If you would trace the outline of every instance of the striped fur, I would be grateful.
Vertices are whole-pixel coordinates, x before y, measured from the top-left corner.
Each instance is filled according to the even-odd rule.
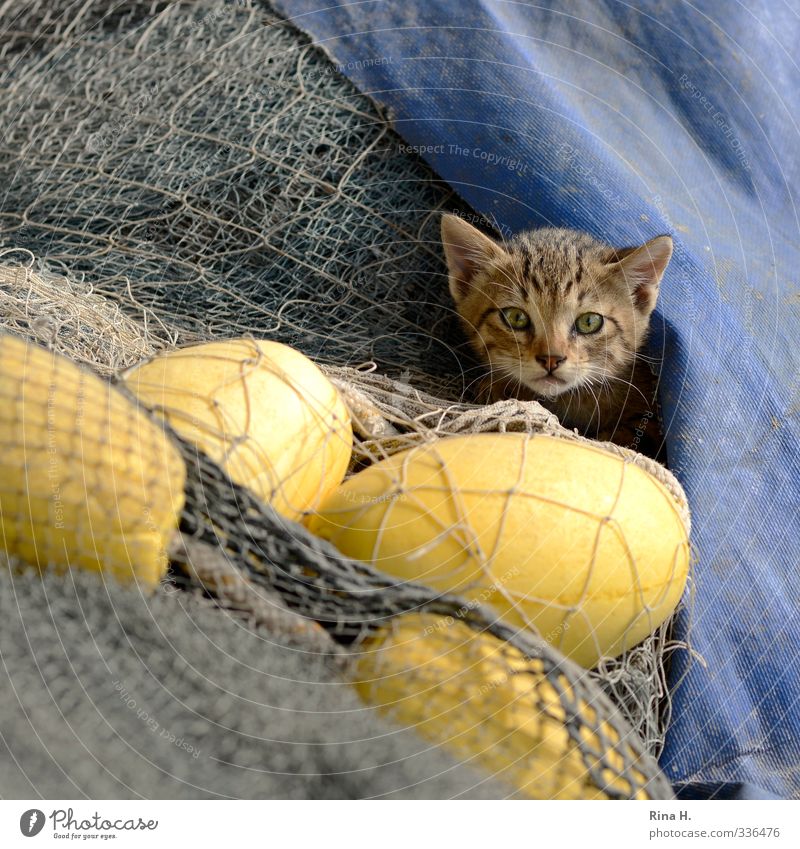
[[[470,344],[487,369],[476,394],[483,403],[509,398],[536,399],[557,414],[563,424],[590,436],[653,451],[635,433],[644,421],[655,438],[653,379],[639,352],[645,340],[661,279],[672,253],[672,239],[661,235],[639,247],[615,249],[575,230],[546,228],[520,234],[508,243],[496,242],[456,215],[445,215],[442,220],[442,239],[448,266],[450,291]],[[576,330],[576,318],[587,312],[603,316],[602,328],[594,334],[583,335]],[[520,309],[530,318],[529,328],[513,330],[503,318],[503,309]]]

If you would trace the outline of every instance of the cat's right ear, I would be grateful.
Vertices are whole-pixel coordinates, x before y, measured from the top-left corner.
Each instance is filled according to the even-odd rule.
[[[626,248],[611,253],[616,261],[608,267],[624,281],[629,290],[636,308],[648,318],[655,306],[661,280],[673,252],[673,239],[668,235],[662,235],[652,239],[640,247]]]
[[[470,291],[475,277],[488,262],[501,256],[504,250],[491,238],[457,215],[444,213],[441,220],[441,237],[448,267],[450,292],[455,302],[459,303]]]

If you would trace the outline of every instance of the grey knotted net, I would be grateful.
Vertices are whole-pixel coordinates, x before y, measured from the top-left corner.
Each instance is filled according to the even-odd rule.
[[[438,238],[439,211],[470,212],[420,161],[399,151],[399,139],[369,100],[358,93],[305,39],[261,3],[43,1],[0,6],[0,51],[3,73],[0,221],[0,297],[3,326],[109,375],[168,345],[249,334],[283,341],[324,363],[354,414],[358,460],[374,460],[419,441],[449,434],[508,429],[577,439],[537,405],[513,402],[480,409],[459,402],[476,373],[461,348],[448,300]],[[418,607],[448,614],[461,609],[458,599],[436,598],[421,588],[399,588],[363,564],[348,561],[295,526],[289,526],[229,481],[214,464],[184,446],[191,476],[181,542],[174,551],[176,583],[215,597],[220,605],[263,624],[300,629],[313,644],[336,655],[330,639],[301,623],[313,618],[346,643],[364,636],[365,623]],[[667,639],[668,626],[622,657],[580,676],[553,651],[472,612],[469,626],[503,636],[540,664],[548,680],[580,690],[610,725],[617,740],[600,737],[610,750],[623,752],[612,768],[635,788],[648,780],[654,796],[670,794],[644,752],[658,755],[669,714],[664,662],[676,646]],[[666,469],[630,454],[669,487],[689,527],[683,491]],[[581,708],[573,705],[568,724],[574,745],[580,749]],[[598,777],[605,767],[603,751],[581,753]],[[218,580],[233,563],[246,584]],[[595,684],[601,684],[622,712],[617,715]]]

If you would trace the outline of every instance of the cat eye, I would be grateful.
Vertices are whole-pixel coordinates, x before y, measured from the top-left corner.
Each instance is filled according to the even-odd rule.
[[[579,315],[575,322],[575,328],[578,333],[585,335],[596,333],[603,327],[604,321],[603,316],[597,313],[590,312]]]
[[[517,330],[524,330],[530,326],[530,317],[522,310],[511,306],[500,311],[503,318],[510,328]]]

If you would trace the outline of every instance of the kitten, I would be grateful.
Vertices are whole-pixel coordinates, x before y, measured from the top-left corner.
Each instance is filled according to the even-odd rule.
[[[558,416],[562,424],[593,438],[615,442],[654,456],[660,443],[654,379],[641,354],[662,276],[672,255],[672,239],[664,234],[641,246],[615,249],[584,233],[566,229],[545,228],[524,233],[501,245],[456,215],[445,214],[441,223],[442,240],[448,266],[450,291],[470,344],[490,370],[481,383],[478,400],[487,403],[509,398],[538,401]]]

